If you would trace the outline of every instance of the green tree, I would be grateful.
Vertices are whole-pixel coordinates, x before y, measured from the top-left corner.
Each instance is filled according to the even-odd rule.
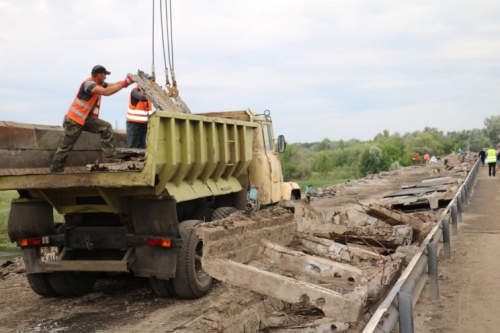
[[[421,155],[428,153],[432,155],[441,155],[444,153],[443,144],[440,137],[437,133],[424,132],[419,134],[409,139],[407,143],[408,147],[408,152],[413,153],[417,153]]]
[[[285,180],[288,181],[291,179],[298,179],[308,177],[311,173],[311,162],[309,157],[308,159],[308,149],[303,147],[301,144],[289,144],[284,153],[280,154],[280,156],[283,168],[283,175]]]
[[[316,151],[318,152],[327,150],[331,150],[331,141],[329,139],[325,138],[320,144],[319,142],[315,148]]]
[[[490,143],[490,145],[497,146],[499,145],[500,141],[500,115],[498,116],[491,116],[490,118],[486,118],[484,122],[486,135],[489,139]]]
[[[360,158],[359,165],[359,172],[361,176],[365,176],[368,174],[374,174],[379,172],[383,170],[384,164],[383,152],[379,147],[375,146],[371,146],[369,149],[365,149],[362,154]]]
[[[384,144],[379,144],[378,146],[382,151],[384,163],[383,169],[385,170],[389,170],[390,165],[394,162],[398,161],[402,158],[404,154],[404,150],[392,144],[388,143],[382,143]]]
[[[319,158],[319,160],[315,166],[315,171],[319,172],[322,178],[326,178],[327,174],[333,169],[331,160],[327,154],[326,152],[321,152]]]

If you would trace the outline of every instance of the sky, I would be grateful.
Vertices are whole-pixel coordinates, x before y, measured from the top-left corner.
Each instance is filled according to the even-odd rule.
[[[174,68],[180,95],[194,113],[250,109],[258,114],[270,109],[276,135],[283,134],[289,143],[355,139],[370,140],[385,129],[391,134],[417,131],[429,126],[447,132],[484,127],[485,118],[498,115],[500,107],[500,0],[426,1],[386,0],[346,1],[324,0],[209,0],[172,0]],[[0,0],[0,120],[59,126],[82,81],[89,77],[93,65],[102,64],[109,70],[107,82],[117,82],[140,69],[150,73],[154,59],[158,84],[166,84],[159,10],[159,0],[155,0],[155,25],[153,30],[153,1],[125,0]],[[125,129],[125,116],[131,87],[103,99],[100,117],[120,129]]]

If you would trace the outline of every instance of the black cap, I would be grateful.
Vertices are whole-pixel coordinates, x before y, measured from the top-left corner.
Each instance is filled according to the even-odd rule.
[[[94,66],[91,73],[94,74],[104,73],[108,75],[111,74],[110,72],[105,69],[106,68],[101,65],[98,65]]]

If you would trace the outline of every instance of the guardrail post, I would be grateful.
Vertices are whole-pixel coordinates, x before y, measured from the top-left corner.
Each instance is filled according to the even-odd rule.
[[[472,182],[470,178],[467,182],[467,204],[469,204],[470,200],[470,198],[472,190]]]
[[[413,310],[412,292],[405,290],[400,290],[398,293],[398,301],[399,323],[399,333],[414,333]]]
[[[462,200],[461,195],[457,195],[456,197],[457,207],[458,218],[458,222],[463,222],[462,217],[462,213],[463,209],[462,204]]]
[[[449,221],[448,217],[447,217],[442,220],[442,224],[443,244],[443,250],[444,258],[446,259],[450,259],[451,257],[451,242],[449,225]]]
[[[458,225],[455,221],[455,224],[454,221],[452,212],[450,212],[451,218],[451,223],[452,235],[456,236],[457,234],[458,236]],[[452,209],[453,211],[453,207],[452,205]],[[448,221],[450,221],[449,219]]]
[[[462,188],[462,192],[461,194],[462,198],[462,202],[465,208],[466,204],[467,206],[466,194],[467,186],[466,188],[467,183],[465,182],[464,181]]]
[[[429,287],[430,295],[430,300],[434,300],[439,298],[438,277],[437,251],[437,245],[433,243],[429,243],[427,246],[428,264]]]
[[[457,211],[457,207],[456,203],[451,206],[451,213],[453,228],[456,228],[458,231],[458,226]]]

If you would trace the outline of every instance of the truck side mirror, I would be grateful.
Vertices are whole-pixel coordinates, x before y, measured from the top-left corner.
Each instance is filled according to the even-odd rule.
[[[278,137],[277,144],[277,149],[279,153],[283,153],[285,151],[286,147],[286,143],[285,139],[283,135],[279,135]]]

